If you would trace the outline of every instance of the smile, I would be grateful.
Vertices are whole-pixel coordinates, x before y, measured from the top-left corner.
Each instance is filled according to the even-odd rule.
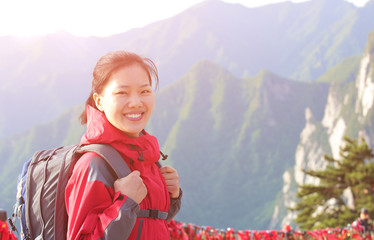
[[[138,113],[136,114],[132,113],[130,114],[125,114],[125,117],[130,120],[135,121],[140,120],[142,118],[143,114],[144,113]]]

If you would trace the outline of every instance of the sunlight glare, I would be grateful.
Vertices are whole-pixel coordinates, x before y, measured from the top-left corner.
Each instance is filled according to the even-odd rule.
[[[105,37],[113,34],[125,32],[133,28],[141,27],[154,22],[171,17],[204,0],[187,0],[183,1],[165,0],[142,0],[134,1],[112,0],[63,0],[0,0],[0,21],[3,23],[0,29],[0,36],[8,35],[25,36],[43,35],[57,32],[63,30],[78,36],[88,36],[92,35]],[[222,0],[231,3],[240,3],[248,7],[256,7],[262,5],[283,1],[286,0]],[[348,0],[346,1],[355,2],[355,6],[362,6],[369,0]],[[292,2],[304,2],[309,0],[292,0]]]

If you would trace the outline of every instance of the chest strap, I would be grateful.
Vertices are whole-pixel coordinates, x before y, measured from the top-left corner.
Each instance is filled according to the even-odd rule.
[[[162,219],[166,220],[168,215],[168,212],[163,212],[157,209],[141,209],[137,214],[138,217],[145,217],[155,219]]]

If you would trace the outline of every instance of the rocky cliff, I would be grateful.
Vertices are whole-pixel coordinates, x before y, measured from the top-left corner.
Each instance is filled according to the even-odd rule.
[[[306,124],[300,135],[300,141],[296,149],[295,156],[295,167],[284,172],[283,177],[283,191],[274,210],[273,217],[270,227],[281,226],[285,224],[295,225],[293,221],[296,217],[296,213],[288,210],[288,207],[293,207],[296,201],[297,185],[309,183],[318,184],[317,180],[306,176],[301,169],[320,169],[325,167],[323,158],[324,154],[330,155],[339,160],[339,152],[342,145],[344,135],[353,138],[364,137],[370,146],[373,147],[374,135],[373,117],[374,93],[374,31],[369,36],[368,40],[355,81],[344,83],[333,83],[330,88],[324,114],[322,121],[315,121],[312,111],[308,108],[305,111]],[[347,189],[345,196],[350,207],[354,208],[351,204],[349,191]]]

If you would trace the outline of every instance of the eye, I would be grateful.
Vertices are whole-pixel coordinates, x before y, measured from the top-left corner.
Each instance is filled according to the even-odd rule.
[[[125,91],[121,91],[123,90],[115,92],[115,95],[125,95],[128,93]]]
[[[152,91],[148,89],[145,89],[144,91],[143,89],[141,93],[144,94],[148,94],[152,93]]]

